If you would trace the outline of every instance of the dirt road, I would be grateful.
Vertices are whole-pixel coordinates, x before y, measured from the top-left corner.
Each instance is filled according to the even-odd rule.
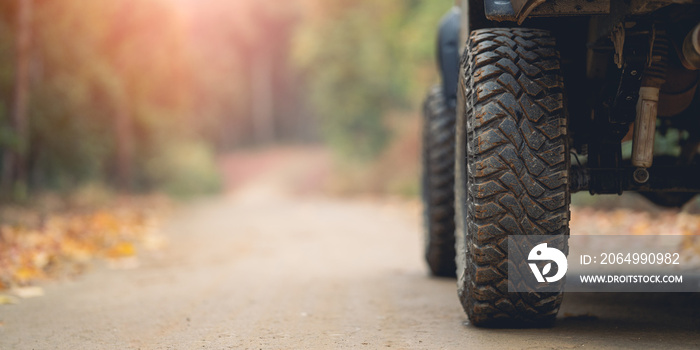
[[[123,270],[98,269],[73,281],[50,283],[44,286],[47,295],[0,307],[0,349],[329,349],[334,348],[387,349],[447,349],[700,348],[700,296],[693,294],[567,294],[555,328],[531,330],[485,330],[470,326],[457,300],[454,280],[429,278],[421,259],[421,234],[419,208],[415,203],[369,200],[344,200],[318,196],[301,196],[288,193],[276,181],[263,177],[227,196],[201,201],[182,208],[164,228],[170,244],[158,254],[143,255],[139,268]]]

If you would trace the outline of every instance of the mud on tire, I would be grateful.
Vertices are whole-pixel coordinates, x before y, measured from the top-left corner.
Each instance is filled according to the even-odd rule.
[[[517,28],[507,29],[485,29],[472,31],[461,63],[457,118],[455,189],[457,218],[456,230],[459,297],[471,323],[480,326],[540,326],[550,324],[556,316],[562,299],[562,293],[508,293],[507,235],[568,235],[569,205],[568,174],[569,160],[562,78],[554,39],[547,31]]]
[[[425,242],[425,258],[432,274],[437,276],[452,277],[456,276],[454,229],[454,163],[455,111],[447,106],[440,86],[435,86],[429,92],[424,105],[422,168],[422,194],[424,206]]]

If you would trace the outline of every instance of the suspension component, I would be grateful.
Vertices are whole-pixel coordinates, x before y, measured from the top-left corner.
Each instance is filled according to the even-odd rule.
[[[620,194],[627,191],[686,193],[700,193],[700,184],[697,180],[700,176],[700,166],[696,165],[670,166],[657,164],[650,168],[641,170],[633,168],[589,168],[576,165],[571,165],[569,188],[572,193],[586,191],[592,194]],[[609,182],[595,180],[599,178],[614,178],[619,187],[600,187]]]
[[[632,154],[632,165],[638,168],[646,168],[651,167],[653,159],[653,152],[660,87],[665,83],[668,64],[669,48],[669,41],[665,31],[652,27],[650,50],[650,56],[648,60],[647,66],[644,71],[636,108],[636,117],[634,127],[634,132]],[[643,176],[638,179],[644,179]]]
[[[634,181],[640,184],[646,183],[649,179],[649,173],[647,169],[645,168],[637,168],[633,173],[633,177]]]
[[[646,168],[652,166],[654,141],[659,93],[660,87],[642,86],[639,91],[639,97],[637,105],[636,114],[637,114],[634,126],[633,146],[632,155],[632,165],[641,168]]]

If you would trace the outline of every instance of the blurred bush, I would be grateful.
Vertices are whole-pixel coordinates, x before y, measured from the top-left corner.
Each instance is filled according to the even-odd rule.
[[[213,152],[205,143],[182,143],[174,144],[149,162],[147,166],[147,172],[150,178],[154,180],[156,187],[164,189],[168,193],[177,197],[184,198],[199,194],[213,193],[221,189],[222,182],[213,156]]]
[[[387,116],[387,123],[394,132],[394,136],[390,144],[371,162],[360,159],[336,159],[333,169],[334,175],[327,185],[327,190],[331,193],[339,195],[386,195],[413,198],[419,196],[420,144],[420,120],[412,115],[397,113],[393,113]]]

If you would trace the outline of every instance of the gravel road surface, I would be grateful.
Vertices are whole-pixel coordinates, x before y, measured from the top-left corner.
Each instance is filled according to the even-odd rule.
[[[421,258],[420,207],[414,202],[368,199],[338,199],[319,195],[303,196],[292,194],[264,177],[229,195],[200,201],[181,207],[163,229],[169,243],[161,252],[143,254],[138,268],[116,269],[100,267],[72,281],[49,282],[43,285],[46,296],[21,300],[20,304],[0,306],[0,349],[331,349],[336,348],[383,349],[497,349],[700,348],[700,297],[696,294],[567,294],[557,323],[554,328],[506,330],[480,329],[470,326],[457,300],[455,280],[430,278]]]

